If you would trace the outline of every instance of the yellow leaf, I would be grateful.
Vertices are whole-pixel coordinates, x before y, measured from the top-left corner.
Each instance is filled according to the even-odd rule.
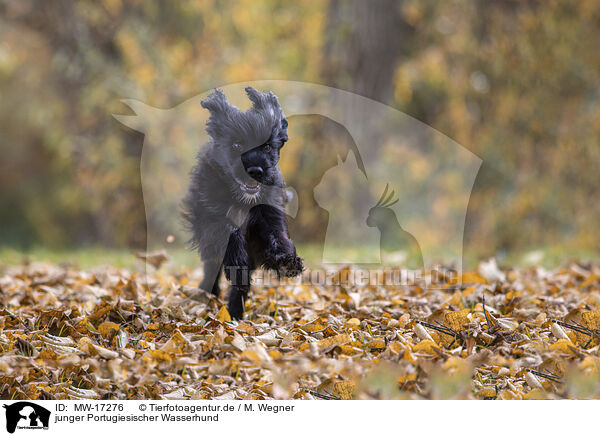
[[[600,275],[594,274],[590,274],[590,276],[579,285],[580,289],[582,289],[590,285],[599,281],[600,279]]]
[[[433,354],[435,353],[434,348],[438,348],[437,344],[432,340],[425,339],[427,340],[423,340],[417,344],[412,347],[413,351],[422,351]]]
[[[499,398],[503,400],[513,400],[521,398],[514,392],[510,390],[504,390],[499,394]]]
[[[449,302],[450,305],[455,306],[463,307],[462,300],[463,297],[461,292],[457,290],[458,291],[455,291],[452,297]]]
[[[224,322],[231,321],[231,317],[226,307],[224,306],[222,306],[217,315],[217,319],[221,322]]]
[[[398,382],[399,387],[401,387],[408,382],[415,381],[416,379],[416,374],[412,373],[413,374],[408,374],[403,376],[399,376],[397,379],[397,384]]]
[[[463,331],[463,325],[470,322],[468,315],[471,311],[468,309],[462,309],[464,310],[455,311],[446,313],[444,317],[444,325],[452,329],[457,332]],[[444,334],[440,334],[439,337],[440,344],[445,347],[449,347],[453,342],[456,344],[455,337],[450,335]]]
[[[142,359],[147,361],[151,359],[160,362],[169,362],[171,361],[171,357],[169,353],[165,351],[161,350],[149,350],[144,353]]]
[[[339,396],[342,400],[351,400],[356,389],[356,382],[349,380],[345,381],[341,381],[334,384],[334,388],[333,390],[335,395]]]
[[[554,351],[555,350],[566,353],[570,353],[570,349],[573,345],[573,343],[569,340],[571,339],[559,339],[554,343],[549,346],[549,349]]]
[[[469,286],[462,291],[462,295],[463,297],[467,297],[474,293],[477,289],[477,287],[475,286]]]
[[[412,355],[412,354],[409,347],[406,347],[406,348],[403,355],[403,359],[408,361],[412,363],[416,363],[416,361]]]
[[[464,324],[470,322],[468,315],[470,311],[469,309],[464,309],[458,311],[450,312],[446,313],[444,319],[444,325],[451,328],[457,332],[461,331]]]
[[[149,348],[151,345],[148,341],[144,340],[139,340],[138,342],[139,346],[143,347],[144,348]]]
[[[254,348],[249,348],[240,355],[240,358],[252,361],[255,363],[259,363],[263,362],[270,361],[272,358],[262,345],[256,345],[252,347]]]
[[[114,334],[116,332],[119,330],[120,326],[119,324],[112,322],[106,321],[101,323],[98,327],[98,331],[103,337],[107,339],[111,338]]]
[[[594,330],[600,328],[600,310],[591,311],[585,312],[581,314],[581,324],[589,329]],[[598,345],[598,338],[579,332],[575,332],[575,343],[580,346],[584,346],[589,343],[591,347],[592,346]]]
[[[320,331],[325,330],[327,326],[322,323],[321,323],[319,319],[317,319],[312,322],[303,325],[299,327],[302,330],[307,333],[314,333]]]
[[[161,348],[161,350],[172,353],[180,354],[184,352],[184,349],[188,347],[188,342],[179,330],[175,330],[175,332],[172,336]]]
[[[375,338],[368,343],[368,347],[372,349],[378,349],[382,350],[386,348],[385,340],[384,340],[380,338]]]
[[[446,286],[449,286],[461,283],[474,283],[487,284],[487,280],[483,277],[475,273],[465,273],[459,276],[449,279]]]
[[[408,313],[404,313],[398,320],[400,329],[401,328],[405,328],[405,327],[410,321],[410,316]]]
[[[506,295],[506,300],[508,301],[514,298],[516,298],[520,296],[521,294],[521,292],[517,291],[508,291]]]
[[[281,358],[283,355],[280,351],[276,350],[269,350],[269,356],[270,354],[271,358],[276,359]]]
[[[544,390],[537,388],[533,389],[522,397],[525,399],[528,400],[542,400],[547,398],[547,396]]]
[[[358,329],[360,325],[360,320],[357,318],[352,318],[347,321],[346,321],[345,325],[347,328],[354,329]]]
[[[52,350],[48,349],[45,349],[41,350],[39,355],[38,358],[42,360],[56,360],[57,356],[55,352]],[[5,370],[9,369],[8,365]]]
[[[495,398],[497,394],[496,389],[492,386],[484,386],[484,388],[478,391],[477,395],[482,398]]]
[[[582,314],[582,321],[586,327],[590,328],[591,329],[596,329],[600,328],[600,310],[596,310],[594,311],[586,312]]]
[[[395,355],[397,355],[404,351],[405,347],[402,343],[398,341],[393,341],[395,342],[390,343],[388,347],[391,352]]]
[[[338,347],[341,353],[348,356],[352,356],[356,355],[363,354],[363,350],[360,349],[349,345],[339,345]]]
[[[322,339],[317,342],[318,349],[321,351],[324,351],[332,347],[350,342],[351,340],[350,336],[346,334],[340,334],[327,338]]]
[[[250,324],[248,322],[244,321],[239,324],[236,329],[239,331],[246,333],[252,336],[256,335],[256,329]]]

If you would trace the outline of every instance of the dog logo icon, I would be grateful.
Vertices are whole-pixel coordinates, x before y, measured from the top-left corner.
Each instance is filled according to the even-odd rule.
[[[6,418],[6,428],[9,433],[14,433],[16,429],[48,429],[51,412],[45,408],[32,402],[21,401],[8,405],[4,405]]]

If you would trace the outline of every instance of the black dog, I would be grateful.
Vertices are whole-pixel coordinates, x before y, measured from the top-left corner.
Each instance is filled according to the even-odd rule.
[[[184,201],[184,216],[192,233],[191,244],[199,251],[204,264],[204,278],[199,287],[218,296],[220,292],[218,281],[222,270],[232,283],[229,297],[228,308],[230,314],[235,320],[243,317],[244,303],[249,291],[251,273],[258,267],[275,270],[282,276],[292,277],[298,275],[303,269],[302,259],[297,256],[295,247],[289,236],[284,208],[285,184],[278,166],[280,150],[288,139],[287,130],[288,123],[276,97],[272,92],[263,93],[248,86],[245,91],[254,105],[249,110],[243,111],[230,104],[222,91],[217,89],[201,102],[202,106],[211,111],[206,130],[212,139],[198,155],[198,161],[191,174],[191,182],[188,193]]]

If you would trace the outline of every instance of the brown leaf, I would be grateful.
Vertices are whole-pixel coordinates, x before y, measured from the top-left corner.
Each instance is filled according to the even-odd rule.
[[[155,269],[159,269],[163,264],[169,260],[169,257],[164,249],[159,251],[151,252],[150,253],[146,252],[139,252],[135,254],[135,257],[152,265]]]
[[[322,339],[316,343],[320,352],[326,352],[330,350],[336,346],[339,345],[345,344],[351,341],[350,336],[346,334],[340,334]]]
[[[353,399],[353,396],[356,390],[356,382],[349,380],[345,380],[347,381],[342,381],[335,383],[333,389],[333,393],[339,397],[344,400],[349,400]]]
[[[98,326],[98,331],[103,337],[107,339],[111,339],[118,331],[120,327],[120,325],[116,323],[108,321],[105,321]]]

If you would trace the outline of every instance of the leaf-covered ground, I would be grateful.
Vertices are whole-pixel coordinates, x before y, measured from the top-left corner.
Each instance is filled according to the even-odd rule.
[[[451,281],[435,289],[373,285],[359,287],[346,284],[345,277],[351,268],[342,269],[330,287],[280,282],[276,287],[254,286],[244,322],[231,322],[222,301],[196,290],[200,271],[186,271],[176,274],[154,272],[147,283],[143,274],[108,268],[82,271],[71,267],[40,264],[0,267],[0,399],[210,399],[289,399],[465,398],[476,399],[600,398],[599,358],[600,298],[600,267],[576,263],[550,272],[541,268],[499,270],[492,261],[480,265],[478,271],[463,274],[461,284]]]

